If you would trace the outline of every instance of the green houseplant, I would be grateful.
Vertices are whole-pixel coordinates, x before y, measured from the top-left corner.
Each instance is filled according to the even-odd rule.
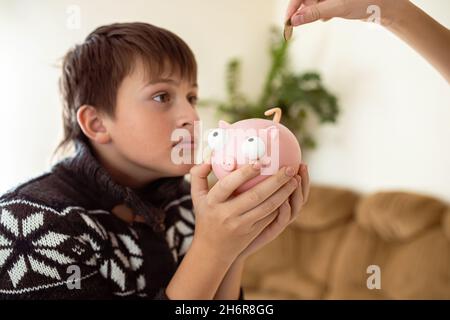
[[[252,118],[263,118],[264,111],[272,107],[280,107],[283,112],[281,122],[295,133],[303,148],[312,148],[316,146],[316,141],[305,125],[307,119],[311,116],[317,116],[319,123],[336,122],[339,111],[338,99],[324,87],[320,75],[316,72],[295,73],[289,67],[289,59],[288,54],[289,42],[284,41],[278,29],[272,28],[271,33],[270,52],[271,64],[265,80],[262,92],[256,101],[250,101],[240,90],[241,61],[233,58],[227,65],[226,78],[226,87],[227,97],[225,101],[209,100],[202,101],[200,105],[216,106],[219,116],[231,122]]]

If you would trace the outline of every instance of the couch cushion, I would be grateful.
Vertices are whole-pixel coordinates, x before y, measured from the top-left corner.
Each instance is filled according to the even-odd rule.
[[[272,272],[283,269],[295,264],[294,237],[294,229],[289,225],[277,238],[252,255],[246,260],[244,269],[242,282],[244,287],[250,289],[259,288],[262,278],[266,275]]]
[[[353,222],[337,251],[337,255],[332,266],[329,289],[324,298],[329,299],[372,299],[376,298],[389,299],[450,299],[450,243],[444,235],[440,224],[437,224],[407,241],[384,241],[378,234],[363,227],[358,222]],[[368,266],[379,266],[381,289],[371,289],[367,286],[367,282],[373,273]]]
[[[380,264],[382,288],[386,295],[395,299],[450,299],[450,243],[443,234],[440,224],[431,228],[410,240],[405,242],[389,243],[384,242],[379,244],[384,252],[389,253]]]
[[[414,236],[432,226],[441,222],[442,216],[446,210],[446,205],[440,201],[430,197],[412,193],[400,192],[380,192],[367,197],[361,200],[357,207],[357,222],[366,229],[376,232],[384,241],[402,241]]]
[[[392,299],[384,295],[385,294],[380,290],[372,290],[362,289],[356,286],[354,287],[345,287],[331,290],[325,295],[324,299],[327,300],[385,300]]]
[[[372,265],[376,265],[380,266],[385,259],[387,253],[380,250],[379,243],[379,238],[372,232],[368,232],[355,222],[352,222],[348,227],[346,234],[336,250],[336,255],[331,265],[330,275],[328,285],[328,291],[326,294],[326,299],[344,299],[348,298],[353,299],[361,293],[366,292],[362,297],[364,298],[372,295],[374,290],[367,289],[367,268]],[[349,297],[348,293],[354,291],[359,293],[354,296]]]
[[[244,289],[244,299],[247,300],[297,300],[296,296],[286,293],[282,292],[278,292],[268,291],[262,290]]]
[[[308,278],[324,287],[327,285],[330,275],[330,271],[333,266],[338,251],[343,240],[349,229],[350,223],[342,223],[331,228],[317,231],[301,230],[297,231],[295,236],[296,246],[296,260],[295,267],[299,275]]]
[[[444,235],[445,233],[447,239],[450,241],[450,208],[449,208],[446,213],[443,217],[443,221],[442,222],[444,231]]]
[[[274,294],[274,296],[290,296],[296,299],[320,299],[322,296],[325,289],[324,284],[315,281],[310,277],[303,276],[296,271],[293,266],[291,269],[282,270],[268,274],[264,277],[261,284],[261,288],[263,292],[270,292]]]
[[[358,195],[351,191],[344,189],[316,185],[311,187],[310,196],[308,202],[303,209],[298,219],[292,224],[295,226],[302,229],[315,230],[325,229],[351,218],[354,212],[355,205],[358,200]]]

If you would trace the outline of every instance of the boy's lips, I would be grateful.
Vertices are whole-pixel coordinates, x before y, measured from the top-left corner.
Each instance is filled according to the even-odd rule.
[[[194,146],[196,145],[195,140],[190,139],[192,138],[187,137],[185,138],[180,138],[177,142],[173,143],[173,146],[180,145],[189,145]]]

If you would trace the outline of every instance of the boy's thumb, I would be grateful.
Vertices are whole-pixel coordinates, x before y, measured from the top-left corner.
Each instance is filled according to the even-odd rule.
[[[190,172],[191,178],[191,194],[193,199],[203,195],[207,194],[209,190],[207,177],[211,171],[212,167],[210,163],[202,163],[191,168]]]

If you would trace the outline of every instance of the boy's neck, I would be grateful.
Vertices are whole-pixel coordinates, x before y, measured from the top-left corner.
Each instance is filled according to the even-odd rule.
[[[138,189],[160,178],[161,178],[158,174],[135,164],[128,160],[116,150],[112,144],[102,145],[91,143],[94,155],[101,165],[110,175],[115,182],[123,186],[132,188],[133,189]]]

